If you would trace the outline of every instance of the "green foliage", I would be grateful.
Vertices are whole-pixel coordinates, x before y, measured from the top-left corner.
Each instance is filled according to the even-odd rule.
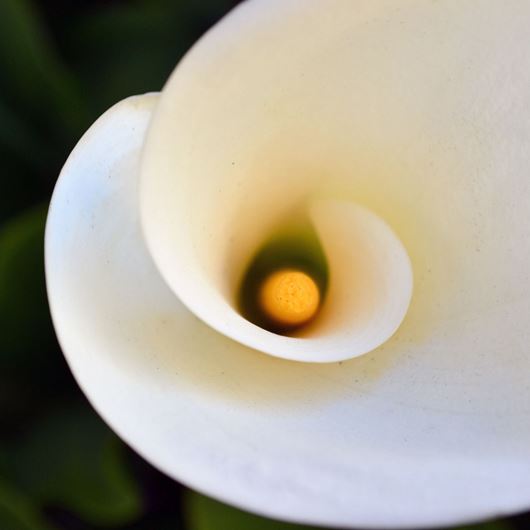
[[[54,344],[54,337],[50,322],[45,289],[44,274],[44,230],[46,206],[39,206],[21,214],[0,228],[0,412],[3,428],[17,422],[17,418],[24,417],[35,409],[35,402],[40,403],[45,388],[53,386],[59,358],[59,352],[52,356],[48,355]]]
[[[457,530],[514,530],[513,526],[509,522],[502,520],[498,520],[500,521],[495,521],[474,525],[467,526],[454,529]]]
[[[31,501],[5,481],[0,476],[0,528],[3,530],[53,530],[34,506]]]
[[[195,492],[189,491],[185,498],[185,511],[188,530],[312,530],[316,530],[316,527],[311,527],[285,523],[254,515],[226,505]],[[454,530],[514,530],[514,527],[507,521],[502,520],[457,528]]]
[[[121,443],[96,415],[85,406],[62,409],[38,420],[16,445],[11,448],[8,473],[14,483],[39,506],[59,506],[77,515],[82,519],[94,525],[110,525],[121,524],[135,520],[142,513],[142,503],[138,487],[124,464]]]
[[[68,132],[76,134],[82,130],[88,117],[75,80],[65,68],[55,49],[36,8],[35,4],[26,0],[1,0],[0,5],[0,63],[3,68],[2,87],[11,100],[24,107],[36,121],[52,115],[57,126],[47,132],[53,134],[64,129]]]
[[[254,515],[226,505],[194,492],[189,491],[186,497],[186,517],[188,526],[188,530],[310,530],[315,527],[303,526],[281,522]]]
[[[50,327],[44,277],[44,232],[47,207],[43,205],[26,211],[5,225],[0,231],[0,335],[2,339],[1,345],[0,366],[16,356],[19,364],[23,354],[38,356],[38,350],[50,342],[52,335]],[[14,363],[9,363],[15,368]]]
[[[46,160],[47,154],[34,130],[10,107],[5,103],[0,100],[0,144],[4,152],[8,155],[14,156],[18,163],[31,169],[40,169]],[[31,156],[27,155],[31,152]]]
[[[226,11],[234,3],[226,0],[187,2],[171,0],[142,0],[133,2],[111,4],[107,9],[95,10],[81,18],[73,19],[63,38],[68,45],[70,65],[89,94],[88,98],[93,112],[98,114],[115,102],[130,95],[160,90],[176,64],[203,31]]]

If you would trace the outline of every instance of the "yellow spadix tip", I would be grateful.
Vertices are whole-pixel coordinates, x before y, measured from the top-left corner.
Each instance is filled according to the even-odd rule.
[[[312,277],[301,271],[289,269],[277,270],[266,278],[261,287],[259,294],[259,300],[260,306],[265,315],[279,325],[287,327],[297,327],[309,322],[315,315],[320,305],[320,291]]]

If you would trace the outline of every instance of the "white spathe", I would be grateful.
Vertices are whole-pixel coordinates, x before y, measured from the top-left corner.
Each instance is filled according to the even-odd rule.
[[[301,330],[295,337],[278,335],[261,328],[245,319],[238,311],[235,301],[238,289],[236,284],[229,293],[223,293],[222,282],[217,283],[205,273],[202,264],[187,260],[185,252],[180,260],[173,245],[181,243],[164,237],[165,217],[159,215],[166,192],[162,192],[151,201],[148,213],[144,214],[152,250],[159,259],[158,263],[168,283],[186,306],[214,329],[244,345],[280,358],[306,362],[338,362],[368,353],[388,340],[403,321],[411,300],[413,279],[410,260],[404,247],[388,225],[367,209],[349,201],[332,199],[308,201],[307,208],[309,217],[316,230],[327,258],[330,287],[324,304],[315,321]],[[277,218],[273,209],[264,215],[270,221]],[[185,229],[182,225],[179,234],[186,236]],[[256,249],[262,241],[262,237],[255,241]],[[236,238],[237,234],[230,233],[226,238]],[[244,261],[248,265],[250,253]]]
[[[341,527],[421,527],[453,524],[522,510],[530,505],[530,325],[530,48],[526,36],[530,21],[530,4],[521,0],[446,1],[254,0],[243,4],[205,37],[176,70],[162,94],[127,99],[106,113],[84,136],[65,165],[52,200],[46,234],[46,270],[51,309],[58,335],[71,368],[90,401],[116,431],[154,465],[194,488],[249,510],[285,519]],[[155,261],[173,290],[183,295],[167,266],[171,257],[191,286],[200,284],[228,300],[247,259],[275,221],[302,203],[308,204],[325,249],[335,241],[325,234],[328,226],[338,235],[347,225],[341,217],[362,211],[388,226],[397,250],[403,242],[414,268],[414,295],[405,319],[393,337],[373,352],[347,362],[327,364],[294,363],[259,353],[214,331],[191,314],[161,278],[142,237],[142,223]],[[140,181],[140,149],[144,151]],[[150,209],[156,197],[158,213]],[[412,278],[406,266],[402,278]]]

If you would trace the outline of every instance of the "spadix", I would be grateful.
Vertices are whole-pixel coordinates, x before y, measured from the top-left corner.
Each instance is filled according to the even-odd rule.
[[[320,305],[320,291],[315,281],[308,275],[302,271],[286,269],[272,272],[260,288],[259,304],[266,315],[280,326],[288,329],[302,326],[315,317]]]

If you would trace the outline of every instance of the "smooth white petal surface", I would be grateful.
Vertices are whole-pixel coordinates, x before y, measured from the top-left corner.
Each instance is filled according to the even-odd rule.
[[[332,194],[369,208],[392,228],[409,253],[416,278],[413,308],[428,327],[468,310],[472,312],[496,303],[501,276],[511,283],[501,298],[513,291],[520,298],[519,285],[526,272],[527,248],[518,248],[529,210],[520,202],[529,195],[528,150],[529,51],[525,45],[530,6],[522,1],[447,2],[350,0],[256,1],[245,3],[195,47],[176,70],[165,88],[148,136],[142,170],[142,218],[148,245],[160,272],[185,305],[212,327],[243,343],[274,355],[299,360],[327,360],[310,354],[306,343],[266,332],[242,318],[234,304],[239,280],[253,253],[282,218],[311,199]],[[338,351],[329,340],[330,359],[339,359]],[[501,257],[510,252],[510,265]]]
[[[324,364],[291,363],[258,353],[213,331],[189,313],[158,275],[141,237],[138,197],[139,153],[155,96],[126,100],[103,116],[84,137],[68,161],[54,193],[47,230],[46,263],[51,308],[61,344],[76,377],[96,408],[121,436],[157,467],[197,489],[247,509],[286,519],[347,527],[421,527],[448,524],[519,511],[530,505],[530,326],[530,207],[530,61],[526,35],[530,20],[530,4],[522,1],[371,2],[342,0],[270,0],[247,2],[195,48],[174,75],[156,111],[144,166],[148,180],[168,183],[167,198],[152,226],[167,227],[157,243],[155,229],[148,236],[158,264],[172,288],[182,294],[169,270],[172,262],[202,297],[201,289],[227,304],[241,262],[270,228],[267,210],[281,215],[308,197],[332,191],[366,206],[387,222],[405,246],[413,264],[416,288],[406,319],[392,338],[372,353],[344,363]]]
[[[370,211],[348,201],[322,200],[310,204],[310,215],[328,259],[330,284],[326,302],[318,318],[304,333],[306,350],[301,352],[299,359],[307,357],[325,361],[339,361],[367,353],[387,341],[397,330],[408,310],[413,288],[413,280],[410,261],[405,249],[388,226]]]

